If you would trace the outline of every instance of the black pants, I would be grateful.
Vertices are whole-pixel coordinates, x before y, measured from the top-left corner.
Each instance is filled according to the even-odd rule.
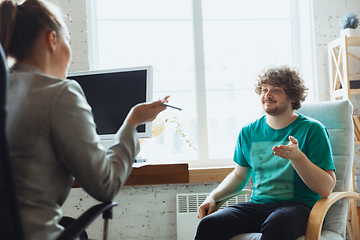
[[[280,204],[260,204],[248,202],[246,203],[239,203],[216,212],[205,217],[200,221],[195,239],[198,240],[227,240],[234,236],[243,233],[250,233],[255,232],[262,233],[261,240],[294,240],[301,236],[305,235],[308,218],[311,210],[311,207],[301,204],[294,204],[290,205]]]

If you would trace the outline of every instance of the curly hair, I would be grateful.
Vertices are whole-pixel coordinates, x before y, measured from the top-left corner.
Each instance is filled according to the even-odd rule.
[[[258,75],[257,83],[255,85],[255,91],[258,95],[262,95],[261,94],[262,85],[267,84],[272,85],[279,86],[283,87],[286,94],[291,98],[292,102],[292,107],[295,111],[301,107],[301,103],[306,99],[307,93],[308,88],[305,87],[304,82],[297,68],[291,68],[287,65],[283,65],[283,66],[271,68],[262,71],[262,73]]]

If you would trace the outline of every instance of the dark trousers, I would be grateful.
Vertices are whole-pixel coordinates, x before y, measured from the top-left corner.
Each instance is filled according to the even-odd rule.
[[[305,235],[308,218],[311,210],[311,207],[301,204],[260,204],[248,202],[246,203],[239,203],[218,211],[203,218],[199,223],[195,240],[227,240],[234,236],[243,233],[250,233],[255,232],[262,233],[262,240],[294,240],[301,236]]]

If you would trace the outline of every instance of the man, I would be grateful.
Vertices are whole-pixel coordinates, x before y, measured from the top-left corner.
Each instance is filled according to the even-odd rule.
[[[331,149],[327,131],[323,125],[317,121],[294,112],[301,107],[301,102],[305,100],[306,90],[304,83],[297,71],[286,66],[265,70],[258,78],[255,91],[259,94],[262,107],[266,114],[248,125],[243,127],[239,135],[234,154],[235,168],[209,196],[199,208],[198,216],[201,220],[197,231],[196,240],[207,239],[226,240],[241,233],[258,232],[262,233],[262,240],[287,240],[296,239],[305,234],[308,217],[315,202],[322,197],[326,197],[332,192],[336,181]],[[253,191],[250,202],[237,204],[220,211],[214,213],[215,203],[227,197],[235,194],[245,187],[251,176],[253,181]]]

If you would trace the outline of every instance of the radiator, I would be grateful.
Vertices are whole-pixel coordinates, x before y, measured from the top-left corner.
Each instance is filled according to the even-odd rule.
[[[177,223],[177,240],[189,240],[194,239],[196,232],[197,227],[200,220],[197,217],[198,208],[210,193],[195,193],[191,194],[176,194],[176,203],[177,209],[176,208]],[[222,205],[220,209],[233,205],[240,202],[246,202],[250,201],[250,194],[242,194],[244,195],[239,195],[229,200]]]

